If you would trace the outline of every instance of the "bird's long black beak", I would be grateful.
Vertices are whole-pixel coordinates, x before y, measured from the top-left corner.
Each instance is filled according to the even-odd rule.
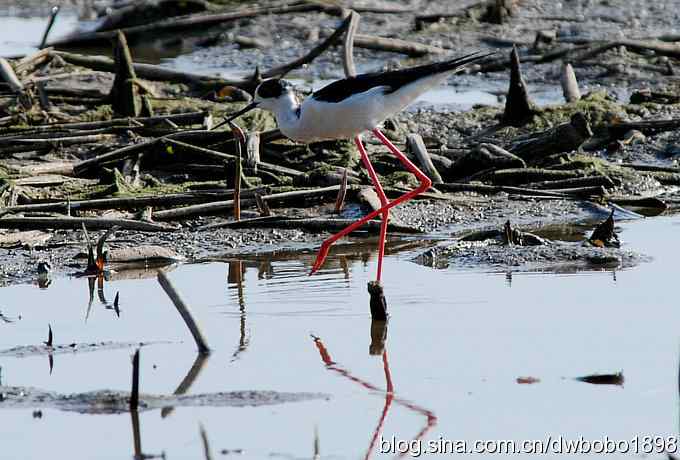
[[[212,128],[215,129],[225,124],[229,123],[235,119],[255,108],[258,106],[258,102],[252,102],[242,109],[230,115],[222,122]]]

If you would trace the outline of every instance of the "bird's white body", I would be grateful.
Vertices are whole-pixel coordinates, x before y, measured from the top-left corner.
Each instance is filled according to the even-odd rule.
[[[355,94],[338,102],[321,101],[309,96],[300,104],[295,95],[291,92],[273,100],[262,101],[261,107],[271,110],[274,114],[281,132],[287,137],[298,142],[307,143],[323,140],[348,139],[378,127],[389,117],[401,111],[424,92],[446,79],[449,72],[426,77],[404,86],[393,92],[386,92],[387,87],[377,86],[363,92]]]

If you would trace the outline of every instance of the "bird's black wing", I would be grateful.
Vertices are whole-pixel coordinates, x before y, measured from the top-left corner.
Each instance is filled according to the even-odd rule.
[[[311,97],[319,101],[328,102],[339,102],[352,96],[369,90],[373,88],[382,86],[387,88],[386,93],[394,92],[400,88],[421,78],[440,73],[457,70],[468,64],[486,57],[495,53],[481,54],[477,52],[453,60],[423,65],[399,70],[384,72],[378,72],[363,74],[336,81],[313,93]]]

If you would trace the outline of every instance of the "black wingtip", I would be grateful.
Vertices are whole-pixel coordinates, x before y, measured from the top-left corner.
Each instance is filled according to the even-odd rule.
[[[497,55],[499,53],[496,51],[489,52],[481,51],[475,51],[475,52],[459,57],[448,62],[446,66],[452,69],[461,69],[470,64],[481,60],[491,56]]]

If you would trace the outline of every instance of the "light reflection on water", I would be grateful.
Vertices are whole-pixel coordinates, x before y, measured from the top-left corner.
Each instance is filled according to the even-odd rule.
[[[244,449],[246,457],[311,458],[314,428],[318,427],[322,458],[363,458],[379,423],[385,436],[410,439],[427,427],[426,439],[530,439],[554,436],[625,439],[644,434],[669,435],[678,432],[678,324],[680,320],[674,283],[678,256],[676,217],[624,223],[622,236],[629,246],[654,257],[654,261],[630,270],[569,275],[513,273],[511,285],[503,274],[431,269],[405,261],[413,253],[389,255],[385,267],[386,293],[391,316],[384,343],[395,400],[387,404],[385,363],[371,330],[366,283],[374,275],[375,263],[362,245],[358,255],[335,258],[320,276],[307,277],[311,255],[299,259],[265,259],[181,266],[168,274],[193,310],[214,351],[186,390],[190,394],[248,389],[329,393],[332,399],[254,408],[175,408],[163,418],[158,410],[139,414],[143,453],[167,453],[169,458],[201,458],[198,422],[205,425],[216,456],[221,449]],[[0,349],[44,340],[48,323],[53,326],[56,343],[100,341],[172,341],[142,348],[142,393],[171,394],[183,386],[196,364],[195,346],[177,314],[154,279],[113,281],[103,286],[108,298],[120,291],[121,318],[95,301],[89,319],[83,320],[89,296],[86,279],[56,279],[46,291],[29,285],[0,289],[0,307],[5,315],[23,318],[11,324],[0,324]],[[18,454],[14,458],[40,458],[69,449],[69,458],[130,458],[133,444],[129,415],[80,415],[43,408],[43,418],[33,420],[30,410],[2,409],[0,402],[1,441],[4,451]],[[29,386],[65,393],[104,389],[129,390],[131,349],[56,356],[52,376],[45,356],[0,359],[3,384]],[[624,370],[625,386],[596,386],[574,381],[571,377]],[[520,375],[541,378],[537,385],[518,385],[515,381]]]

